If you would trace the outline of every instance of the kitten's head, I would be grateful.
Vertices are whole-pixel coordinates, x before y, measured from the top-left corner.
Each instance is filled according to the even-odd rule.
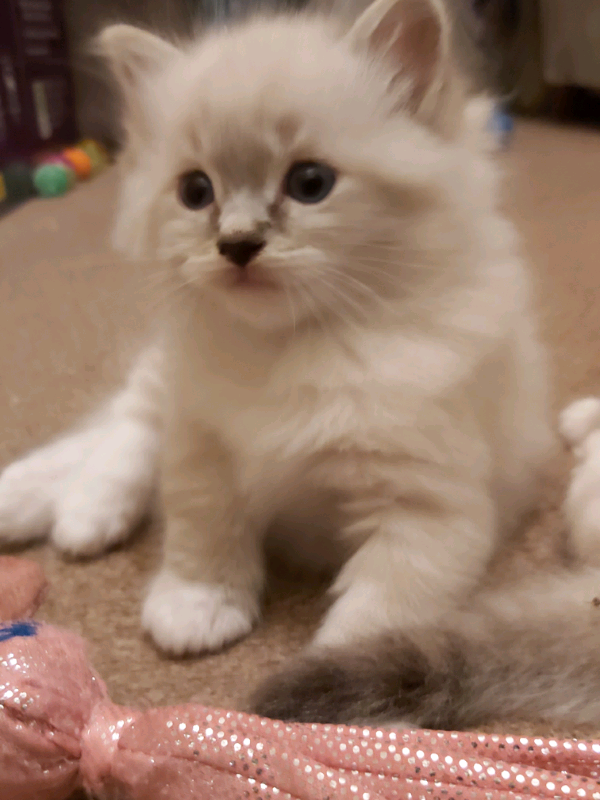
[[[168,261],[189,290],[208,293],[229,313],[255,326],[270,329],[328,315],[358,320],[383,303],[414,292],[434,253],[456,249],[461,227],[447,221],[464,204],[464,190],[456,182],[451,142],[461,121],[461,83],[455,73],[450,54],[448,22],[440,0],[375,0],[348,30],[321,15],[260,17],[209,33],[191,45],[175,46],[147,32],[126,25],[109,26],[99,40],[123,91],[128,142],[125,156],[128,172],[124,183],[116,244],[134,255],[148,254]]]

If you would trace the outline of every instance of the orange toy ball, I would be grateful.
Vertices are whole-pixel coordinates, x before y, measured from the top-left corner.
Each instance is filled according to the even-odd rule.
[[[67,148],[62,151],[62,156],[71,166],[80,179],[84,179],[89,177],[92,171],[92,162],[88,154],[83,150],[77,147],[73,147],[71,148]]]

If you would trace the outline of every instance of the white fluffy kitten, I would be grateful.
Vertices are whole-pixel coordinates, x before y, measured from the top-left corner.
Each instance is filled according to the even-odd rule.
[[[537,476],[552,449],[543,358],[531,322],[529,286],[516,250],[514,231],[498,212],[495,175],[482,146],[486,107],[465,101],[464,84],[454,64],[447,18],[437,0],[375,0],[349,30],[320,15],[260,17],[179,48],[128,25],[107,28],[100,41],[124,92],[128,145],[116,243],[133,255],[152,255],[169,263],[182,288],[167,312],[164,340],[139,363],[127,386],[96,423],[6,469],[0,482],[0,538],[14,542],[50,530],[57,546],[74,554],[92,554],[124,537],[146,509],[158,468],[166,526],[164,563],[147,596],[142,621],[160,647],[175,654],[217,649],[249,632],[259,615],[264,578],[263,547],[267,528],[285,532],[288,554],[301,550],[312,560],[326,550],[342,561],[333,589],[334,600],[312,646],[351,644],[364,636],[429,624],[466,598],[481,580],[494,550],[536,500]]]

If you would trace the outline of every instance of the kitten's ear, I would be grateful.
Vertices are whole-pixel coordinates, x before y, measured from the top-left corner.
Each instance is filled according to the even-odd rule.
[[[126,137],[125,148],[120,162],[126,172],[121,187],[121,194],[116,225],[113,231],[113,245],[116,249],[138,258],[143,255],[148,233],[147,218],[148,214],[147,201],[150,195],[144,183],[148,175],[137,173],[138,156],[150,140],[152,122],[149,116],[147,86],[149,81],[177,57],[179,52],[175,46],[155,35],[131,25],[115,24],[105,28],[96,39],[94,51],[107,62],[120,88],[123,102],[123,126]]]
[[[414,113],[428,118],[434,115],[452,68],[450,55],[451,47],[451,24],[442,0],[374,0],[354,24],[349,34],[356,46],[367,49],[377,58],[383,59],[391,66],[393,78],[391,89],[397,89],[403,104]]]
[[[145,81],[161,71],[169,62],[175,59],[179,51],[173,44],[149,32],[131,25],[123,24],[114,24],[105,28],[96,39],[96,49],[107,62],[120,88],[125,105],[125,124],[128,134],[134,136],[144,134],[146,119],[141,88]]]

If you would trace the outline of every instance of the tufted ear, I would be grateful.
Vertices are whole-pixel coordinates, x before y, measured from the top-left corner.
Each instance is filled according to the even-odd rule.
[[[124,126],[131,141],[143,136],[147,128],[146,110],[144,106],[144,94],[142,90],[144,83],[158,73],[178,56],[179,51],[173,44],[149,32],[131,25],[123,24],[114,24],[105,28],[96,39],[96,49],[107,62],[120,88],[124,103]]]
[[[376,58],[384,60],[392,69],[392,89],[398,93],[398,102],[415,113],[432,115],[450,69],[451,25],[442,0],[374,0],[355,22],[349,34],[355,45],[366,49]]]

